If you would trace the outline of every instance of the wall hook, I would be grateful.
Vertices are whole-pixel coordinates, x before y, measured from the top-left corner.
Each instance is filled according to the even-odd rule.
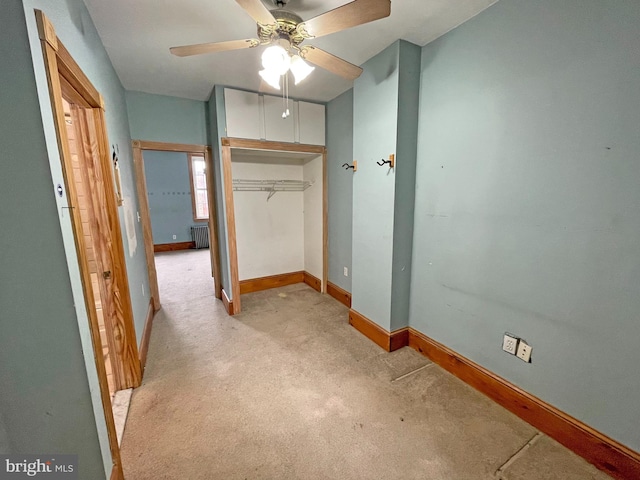
[[[394,168],[395,160],[395,156],[394,154],[390,154],[388,160],[381,159],[381,161],[377,162],[376,161],[377,165],[382,166],[386,164],[389,164],[390,168]]]
[[[345,163],[341,166],[345,168],[345,170],[352,169],[353,169],[354,172],[357,171],[357,162],[358,161],[354,160],[352,165],[347,164],[349,163]]]

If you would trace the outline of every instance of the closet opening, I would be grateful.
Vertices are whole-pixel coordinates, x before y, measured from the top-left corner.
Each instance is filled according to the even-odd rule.
[[[242,294],[303,282],[320,292],[326,293],[327,261],[326,147],[274,142],[233,139],[223,139],[222,157],[225,182],[225,193],[231,274],[231,299],[223,292],[230,315],[240,313]]]

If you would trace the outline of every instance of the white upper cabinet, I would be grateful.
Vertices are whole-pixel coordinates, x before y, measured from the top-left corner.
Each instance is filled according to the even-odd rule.
[[[302,144],[325,145],[325,107],[324,105],[298,101],[298,108],[299,134],[299,142]]]
[[[295,129],[294,122],[295,116],[293,111],[294,105],[293,101],[289,102],[290,115],[283,119],[283,113],[285,109],[282,97],[263,95],[264,103],[265,139],[271,141],[275,141],[293,143],[295,142]]]
[[[261,94],[225,88],[224,92],[227,128],[226,136],[230,137],[318,145],[325,145],[325,105],[289,100],[290,115],[285,118],[281,117],[285,108],[282,97]]]
[[[262,125],[260,107],[260,99],[259,95],[255,93],[229,89],[224,90],[227,129],[226,136],[238,138],[257,139],[262,138],[261,129]]]

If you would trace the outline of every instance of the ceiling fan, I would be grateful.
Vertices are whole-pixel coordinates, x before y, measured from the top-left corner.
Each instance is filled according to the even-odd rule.
[[[171,54],[181,57],[270,45],[263,53],[262,62],[264,69],[260,73],[261,77],[274,88],[280,89],[279,78],[290,70],[294,76],[296,84],[308,76],[314,68],[307,64],[306,61],[349,80],[355,80],[362,72],[361,68],[312,45],[302,45],[304,41],[330,34],[390,16],[391,0],[355,0],[342,6],[305,21],[295,13],[284,8],[289,0],[270,0],[276,8],[270,11],[260,0],[235,0],[257,23],[257,39],[236,40],[175,47],[170,49]]]

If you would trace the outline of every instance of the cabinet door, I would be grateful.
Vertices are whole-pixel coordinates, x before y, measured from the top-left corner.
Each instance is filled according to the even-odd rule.
[[[290,100],[289,104],[290,114],[287,118],[282,118],[284,107],[282,98],[278,97],[265,95],[264,100],[265,140],[294,143],[295,139],[294,124],[294,101]]]
[[[230,137],[252,139],[261,139],[261,118],[259,96],[257,93],[248,92],[230,89],[224,89],[227,130],[226,136]]]
[[[303,144],[321,145],[325,145],[325,106],[323,105],[299,101],[298,106],[299,136],[299,142]]]

